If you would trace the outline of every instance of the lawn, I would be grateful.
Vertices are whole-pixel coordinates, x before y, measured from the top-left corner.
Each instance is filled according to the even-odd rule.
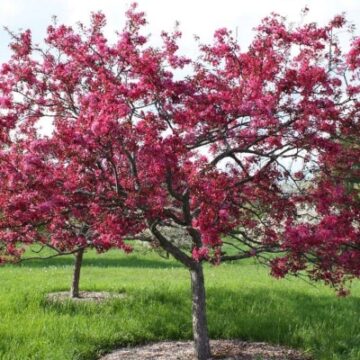
[[[0,269],[0,360],[38,360],[95,359],[101,354],[121,346],[167,339],[191,339],[191,308],[188,272],[173,260],[166,260],[151,252],[125,255],[117,250],[100,255],[90,252],[85,254],[81,283],[82,290],[124,292],[128,295],[123,299],[114,299],[101,304],[77,303],[51,304],[43,299],[48,292],[67,290],[71,280],[72,258],[66,257],[42,261],[31,261],[18,266],[9,265]],[[212,338],[235,338],[278,343],[302,349],[313,354],[315,359],[328,360],[337,359],[360,360],[360,283],[353,284],[352,295],[346,298],[337,298],[333,291],[320,285],[312,286],[300,279],[276,280],[268,276],[268,270],[250,261],[233,264],[224,264],[218,267],[206,266],[209,329]]]

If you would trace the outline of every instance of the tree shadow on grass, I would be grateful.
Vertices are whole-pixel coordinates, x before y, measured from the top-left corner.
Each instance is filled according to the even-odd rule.
[[[125,267],[148,268],[156,269],[177,268],[182,267],[182,265],[173,261],[164,260],[148,259],[143,257],[130,256],[122,258],[102,257],[101,256],[94,258],[95,257],[87,258],[86,259],[86,254],[83,261],[83,267],[98,267],[102,268],[113,267]],[[71,256],[60,256],[49,259],[26,260],[14,266],[30,268],[60,267],[69,266],[73,266],[74,262],[74,258]]]
[[[274,290],[266,288],[232,291],[226,289],[211,287],[208,291],[208,316],[210,337],[216,339],[239,339],[253,341],[263,341],[311,351],[316,359],[360,359],[360,324],[357,319],[360,311],[360,299],[356,297],[340,298],[335,296],[314,295],[292,290]],[[123,301],[114,300],[106,304],[90,307],[69,305],[65,306],[53,306],[50,311],[54,311],[60,314],[85,315],[90,318],[103,311],[112,315],[105,320],[109,328],[109,341],[105,336],[101,342],[96,343],[97,352],[123,346],[163,340],[191,340],[191,303],[189,290],[170,290],[160,284],[158,289],[138,289]],[[76,335],[83,341],[92,334],[84,333]],[[117,337],[113,337],[115,327]]]
[[[311,349],[317,359],[350,359],[349,353],[356,352],[360,357],[360,344],[359,339],[360,325],[357,319],[360,313],[360,297],[339,298],[335,295],[321,296],[312,295],[299,291],[263,289],[254,289],[241,293],[225,291],[221,296],[216,288],[208,290],[208,312],[210,333],[213,338],[238,338],[246,340],[270,342],[303,349]],[[358,356],[351,359],[358,359]]]

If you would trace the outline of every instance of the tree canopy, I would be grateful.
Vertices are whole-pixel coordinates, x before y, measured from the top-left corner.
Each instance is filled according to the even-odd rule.
[[[102,12],[92,14],[90,26],[80,25],[78,29],[53,23],[48,28],[44,46],[33,45],[30,31],[13,35],[11,59],[0,68],[1,142],[0,237],[5,261],[21,255],[22,244],[40,243],[69,252],[89,245],[101,252],[113,247],[131,251],[125,240],[150,229],[153,240],[192,271],[193,289],[201,298],[202,261],[216,263],[253,257],[271,265],[273,275],[280,277],[305,271],[314,279],[321,279],[343,291],[343,281],[360,273],[359,203],[354,191],[348,189],[341,176],[351,169],[358,177],[359,146],[346,146],[340,138],[351,135],[358,143],[360,106],[359,99],[360,39],[354,38],[347,54],[342,51],[335,33],[346,26],[346,18],[337,15],[326,27],[311,23],[290,27],[280,15],[272,14],[261,22],[248,49],[242,50],[230,31],[224,28],[217,31],[211,44],[199,44],[200,56],[194,60],[178,54],[179,30],[162,34],[162,45],[155,48],[144,34],[146,17],[133,6],[128,10],[126,26],[118,35],[115,43],[109,44],[103,32],[106,21]],[[162,230],[169,227],[177,228],[191,239],[191,251],[186,251],[169,239]],[[43,135],[38,131],[39,122],[51,124],[51,134]],[[198,351],[199,360],[207,357],[208,350],[204,340]],[[223,243],[228,243],[234,250],[227,254]],[[204,317],[197,326],[205,328]],[[335,170],[341,162],[341,171]]]

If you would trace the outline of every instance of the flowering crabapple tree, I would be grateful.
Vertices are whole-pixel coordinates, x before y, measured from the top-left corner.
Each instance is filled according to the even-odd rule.
[[[131,250],[126,244],[118,243],[115,236],[110,237],[105,229],[109,224],[110,219],[99,219],[91,213],[90,205],[82,199],[87,192],[81,188],[71,189],[71,178],[78,169],[73,169],[54,158],[55,149],[48,140],[38,142],[31,140],[31,144],[27,141],[18,139],[16,143],[2,153],[2,172],[1,177],[3,186],[1,203],[2,213],[1,224],[2,242],[6,247],[6,256],[3,260],[16,262],[37,259],[47,259],[59,256],[75,254],[74,268],[69,297],[76,298],[80,296],[79,289],[80,273],[84,252],[88,249],[96,249],[99,253],[118,246],[127,251]],[[39,244],[39,249],[31,248],[31,252],[38,253],[34,256],[29,255],[21,256],[26,248],[13,245],[20,242],[24,245]],[[102,225],[101,235],[93,231],[96,221],[100,221],[98,232]],[[43,249],[50,249],[51,253],[43,256]],[[41,159],[41,154],[47,159]]]
[[[352,169],[359,153],[338,140],[350,134],[357,139],[359,122],[359,96],[360,40],[355,38],[348,53],[342,52],[335,33],[347,25],[343,16],[337,16],[325,27],[312,23],[290,28],[283,17],[273,14],[261,22],[248,49],[243,51],[227,29],[216,30],[212,44],[199,44],[200,56],[194,60],[178,54],[177,40],[181,35],[177,28],[173,33],[162,33],[162,45],[155,48],[144,34],[145,16],[133,5],[127,13],[127,22],[114,44],[109,44],[103,33],[106,18],[100,13],[93,14],[90,27],[81,25],[78,30],[62,25],[49,25],[45,47],[32,45],[30,30],[14,36],[12,57],[1,69],[1,123],[13,124],[15,134],[1,153],[1,240],[8,256],[20,256],[22,244],[41,243],[69,251],[89,245],[103,251],[112,246],[128,250],[125,240],[149,230],[158,245],[189,269],[191,279],[193,331],[197,360],[210,358],[203,265],[206,261],[216,264],[252,257],[270,265],[273,276],[282,277],[289,273],[307,273],[315,280],[323,280],[343,292],[343,280],[359,276],[359,208],[354,201],[353,192],[346,191],[341,175]],[[169,227],[191,240],[190,251],[173,241],[167,234]],[[52,123],[52,134],[44,136],[37,131],[39,121]],[[301,183],[305,180],[312,183],[305,191]],[[341,158],[341,172],[335,169]]]
[[[30,32],[18,35],[10,33],[14,41],[11,45],[13,54],[9,62],[2,65],[0,82],[1,100],[1,160],[1,205],[0,228],[1,235],[0,248],[0,262],[16,262],[25,260],[44,259],[71,254],[75,255],[74,269],[69,297],[79,297],[80,272],[84,251],[94,247],[99,253],[112,248],[121,248],[128,253],[132,249],[118,238],[124,235],[110,213],[105,218],[99,216],[96,204],[88,199],[91,190],[95,192],[89,185],[93,175],[79,164],[69,163],[64,147],[65,143],[56,142],[54,137],[41,136],[36,125],[39,119],[51,119],[50,127],[54,127],[54,134],[61,129],[56,124],[63,115],[70,119],[71,114],[66,112],[69,105],[62,97],[65,83],[57,87],[56,83],[60,64],[51,64],[51,60],[57,54],[50,54],[55,48],[50,45],[45,63],[39,64],[31,60],[27,47],[31,46]],[[15,246],[20,243],[24,245],[39,244],[41,249],[30,251],[38,253],[47,248],[52,250],[52,254],[47,256],[22,256],[26,247]],[[101,159],[89,149],[87,161],[92,162],[100,179]],[[121,228],[131,230],[136,222],[123,215]],[[101,202],[113,201],[104,194],[98,196]],[[39,86],[46,86],[38,94]],[[53,100],[43,100],[52,95]],[[33,48],[34,53],[42,50]],[[76,96],[75,92],[67,96]],[[141,236],[143,240],[147,237]]]
[[[2,260],[16,262],[37,259],[47,259],[59,256],[74,254],[75,258],[74,269],[70,292],[70,297],[79,297],[79,286],[81,266],[84,252],[90,248],[95,248],[99,253],[118,246],[127,252],[131,250],[126,244],[118,242],[118,237],[109,235],[106,229],[109,225],[110,218],[98,218],[92,211],[92,206],[88,201],[84,201],[89,190],[84,190],[80,182],[76,182],[78,188],[71,188],[74,177],[87,177],[79,169],[66,164],[56,155],[59,150],[49,139],[32,140],[18,139],[1,153],[1,179],[2,183],[1,206],[1,234],[3,249],[7,251]],[[39,249],[32,248],[30,252],[37,252],[36,256],[21,256],[26,247],[17,247],[16,242],[24,245],[39,244]],[[52,250],[50,254],[42,255],[44,249]],[[127,229],[133,228],[129,221]],[[101,201],[108,201],[104,197]]]

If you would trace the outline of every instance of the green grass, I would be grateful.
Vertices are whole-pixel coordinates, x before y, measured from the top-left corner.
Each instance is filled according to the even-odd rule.
[[[17,266],[7,266],[0,269],[0,360],[38,360],[95,359],[101,354],[121,346],[167,339],[191,339],[191,308],[188,272],[173,260],[163,260],[153,253],[125,255],[120,252],[112,251],[101,256],[91,252],[85,255],[81,284],[83,290],[126,292],[126,299],[116,299],[100,304],[79,303],[49,304],[43,298],[49,292],[67,290],[71,280],[72,258],[66,257],[43,261],[33,261]],[[219,267],[206,267],[206,272],[209,329],[212,338],[235,338],[283,344],[310,352],[319,360],[360,360],[360,283],[354,283],[351,297],[338,299],[333,291],[322,286],[313,287],[300,280],[294,279],[278,281],[268,276],[268,271],[250,261],[233,264],[224,264]]]

